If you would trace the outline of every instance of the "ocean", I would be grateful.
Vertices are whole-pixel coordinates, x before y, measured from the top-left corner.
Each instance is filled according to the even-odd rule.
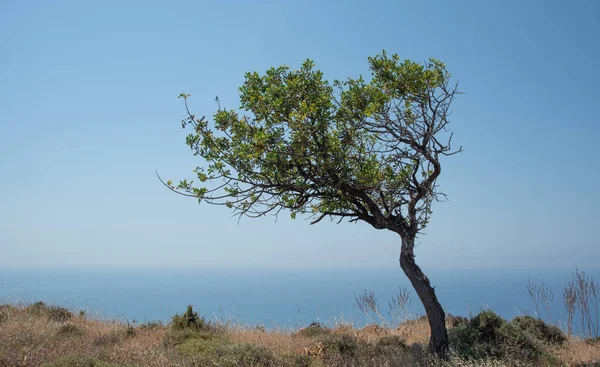
[[[8,269],[0,270],[0,303],[25,303],[41,301],[66,307],[73,310],[85,310],[88,315],[102,319],[115,319],[132,322],[167,321],[175,314],[184,312],[188,304],[192,304],[197,312],[208,319],[247,325],[262,325],[268,328],[297,328],[316,321],[331,325],[341,322],[362,326],[371,321],[355,307],[355,296],[367,290],[373,291],[378,300],[382,315],[387,315],[388,303],[403,285],[411,290],[410,316],[422,315],[424,311],[401,269],[334,269],[279,270],[181,269],[106,269]],[[460,270],[425,269],[447,313],[465,316],[478,313],[482,308],[490,308],[507,319],[522,314],[535,315],[535,308],[527,290],[528,280],[548,286],[554,294],[551,311],[552,322],[563,326],[566,315],[562,302],[562,290],[571,277],[572,270]],[[587,273],[600,281],[600,271]]]

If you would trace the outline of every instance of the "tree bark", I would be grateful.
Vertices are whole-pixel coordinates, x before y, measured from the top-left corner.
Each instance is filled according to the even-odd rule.
[[[414,259],[414,237],[410,238],[403,238],[400,257],[400,266],[410,281],[423,305],[426,312],[431,330],[431,334],[429,346],[430,350],[437,355],[443,358],[447,357],[449,343],[445,320],[445,313],[441,305],[438,300],[434,289],[431,285],[429,280],[416,263]]]

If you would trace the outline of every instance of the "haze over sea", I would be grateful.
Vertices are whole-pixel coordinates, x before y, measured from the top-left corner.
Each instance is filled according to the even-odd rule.
[[[119,268],[57,269],[0,269],[0,303],[13,303],[42,301],[75,309],[82,309],[96,317],[142,322],[156,320],[168,321],[172,315],[183,312],[189,303],[204,316],[211,319],[254,325],[300,327],[317,320],[331,325],[342,320],[362,327],[368,320],[353,304],[355,295],[366,289],[374,291],[379,300],[382,312],[386,313],[388,302],[400,286],[410,285],[399,268],[371,269],[272,270],[232,269]],[[554,300],[551,315],[554,322],[560,325],[566,317],[562,304],[562,290],[570,278],[571,269],[540,270],[474,270],[426,269],[443,305],[448,313],[467,316],[470,312],[476,313],[483,307],[489,307],[504,317],[509,318],[525,313],[534,314],[535,310],[527,291],[527,283],[529,279],[539,284],[543,283],[553,290]],[[410,311],[413,317],[423,313],[423,308],[412,292]],[[587,269],[586,273],[598,279],[600,271]]]

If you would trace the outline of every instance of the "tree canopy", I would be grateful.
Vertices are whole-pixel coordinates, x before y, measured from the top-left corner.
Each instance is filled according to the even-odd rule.
[[[188,94],[182,93],[187,112],[181,127],[193,127],[186,140],[194,154],[203,158],[205,165],[195,168],[199,184],[184,179],[176,186],[170,181],[162,182],[172,190],[210,204],[227,206],[240,216],[258,217],[288,210],[293,218],[298,214],[307,215],[315,224],[325,218],[365,222],[377,229],[387,229],[399,234],[402,241],[399,263],[425,307],[431,329],[430,348],[443,357],[449,348],[445,314],[428,279],[414,260],[415,237],[428,224],[432,202],[445,195],[438,191],[437,180],[441,172],[440,157],[460,152],[451,148],[452,134],[446,131],[451,104],[458,93],[456,84],[450,85],[450,76],[443,63],[433,58],[419,64],[384,52],[368,59],[372,78],[368,81],[361,77],[328,83],[311,60],[306,60],[297,71],[285,66],[273,67],[264,74],[247,73],[241,89],[241,111],[221,109],[220,104],[210,123],[205,116],[198,118],[188,109]]]
[[[439,156],[460,152],[451,148],[451,134],[440,138],[448,123],[449,108],[457,93],[456,85],[450,86],[450,76],[442,62],[433,59],[421,64],[383,53],[369,59],[372,80],[366,82],[362,77],[329,83],[311,60],[306,60],[297,71],[287,66],[273,67],[264,74],[246,73],[244,83],[240,90],[242,112],[219,108],[210,123],[205,116],[198,118],[188,110],[188,93],[179,95],[185,100],[188,115],[182,122],[182,127],[194,127],[185,141],[196,155],[201,156],[208,165],[196,167],[198,185],[184,179],[175,187],[170,180],[166,183],[171,189],[211,204],[228,206],[237,214],[255,217],[278,213],[283,209],[289,210],[293,219],[298,214],[307,214],[316,223],[326,217],[364,221],[379,229],[388,229],[401,234],[415,234],[428,224],[432,201],[439,198],[436,181],[441,171]]]

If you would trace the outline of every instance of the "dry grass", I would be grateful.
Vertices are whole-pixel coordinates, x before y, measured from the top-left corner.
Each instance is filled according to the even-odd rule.
[[[597,366],[600,366],[600,339],[594,342],[573,338],[568,340],[565,347],[561,348],[554,348],[550,350],[551,354],[556,356],[562,363],[568,366],[579,365],[592,362],[598,362]]]
[[[74,316],[65,321],[50,320],[44,315],[33,314],[29,308],[19,306],[2,309],[3,316],[0,322],[0,366],[42,366],[58,359],[71,356],[83,356],[96,357],[107,362],[126,365],[131,364],[143,366],[188,366],[174,351],[164,347],[163,342],[166,331],[165,327],[152,330],[134,329],[133,334],[128,333],[128,326],[117,322],[103,322]]]
[[[214,343],[224,343],[219,346],[255,346],[246,348],[253,358],[242,358],[235,360],[212,358],[204,345],[206,335],[193,333],[175,342],[170,326],[157,325],[153,327],[133,326],[118,322],[92,320],[76,316],[64,318],[55,316],[61,310],[42,308],[36,311],[30,306],[0,306],[0,366],[98,366],[107,367],[140,366],[278,366],[417,366],[526,366],[526,362],[488,360],[468,361],[455,357],[444,363],[434,360],[420,349],[428,340],[429,328],[425,319],[407,321],[393,330],[373,325],[358,329],[348,325],[340,325],[332,329],[324,329],[322,335],[306,336],[294,329],[267,330],[251,327],[229,326],[219,331],[219,336]],[[556,365],[573,366],[600,360],[600,341],[594,342],[572,339],[560,347],[549,347],[548,351]],[[327,343],[345,343],[349,341],[371,352],[363,354],[359,353],[351,358],[340,356],[327,356]],[[374,348],[383,340],[390,337],[400,338],[408,347],[380,357]],[[537,365],[553,365],[547,361]]]

